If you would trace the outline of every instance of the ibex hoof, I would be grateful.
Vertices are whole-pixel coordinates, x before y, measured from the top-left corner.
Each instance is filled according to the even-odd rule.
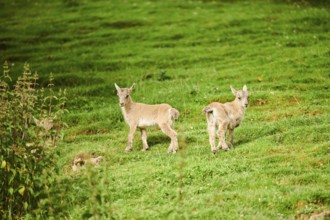
[[[150,148],[142,148],[141,151],[145,152],[146,151]]]
[[[210,151],[214,154],[219,150],[218,148],[214,148]]]
[[[178,150],[174,149],[168,149],[168,153],[171,153],[176,154],[176,151]]]
[[[132,148],[125,148],[125,151],[126,153],[132,151]]]

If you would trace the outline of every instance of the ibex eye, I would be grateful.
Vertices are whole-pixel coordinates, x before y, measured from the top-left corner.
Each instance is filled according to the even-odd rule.
[[[128,95],[127,94],[125,98],[128,98],[130,96]]]
[[[241,97],[238,97],[239,100],[241,100]]]

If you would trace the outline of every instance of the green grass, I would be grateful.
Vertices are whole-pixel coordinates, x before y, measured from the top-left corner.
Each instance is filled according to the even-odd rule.
[[[8,60],[12,67],[12,73],[20,72],[25,61],[29,62],[32,69],[41,74],[41,85],[47,85],[47,77],[52,71],[57,87],[67,88],[70,96],[66,120],[70,127],[65,132],[65,138],[58,150],[61,155],[58,162],[60,169],[58,194],[54,202],[55,216],[77,219],[99,216],[103,218],[131,219],[293,219],[330,209],[330,134],[329,98],[330,72],[330,14],[328,1],[130,1],[81,0],[41,1],[0,1],[0,62]],[[133,100],[146,103],[169,103],[180,111],[181,115],[175,126],[179,134],[181,150],[175,155],[166,154],[169,139],[157,129],[148,129],[150,152],[140,152],[142,145],[138,132],[135,137],[134,150],[128,154],[124,153],[129,128],[123,120],[114,86],[115,81],[120,86],[127,87],[136,82],[137,88],[133,95]],[[233,99],[229,85],[239,88],[245,84],[251,93],[250,102],[243,124],[235,130],[234,149],[228,152],[221,151],[216,155],[211,154],[202,108],[212,101],[229,101]],[[76,174],[69,170],[70,161],[80,152],[97,152],[105,157],[101,167]]]

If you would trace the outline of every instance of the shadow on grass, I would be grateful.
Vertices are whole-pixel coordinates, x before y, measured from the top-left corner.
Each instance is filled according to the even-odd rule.
[[[296,4],[300,4],[308,6],[319,7],[330,7],[330,2],[327,0],[273,0],[273,2],[278,3]]]
[[[247,130],[247,128],[238,135],[234,135],[234,147],[238,147],[241,145],[246,144],[250,142],[252,142],[258,139],[263,138],[274,135],[279,132],[279,129],[276,127],[262,127],[264,128],[255,129],[257,128]],[[237,141],[235,141],[236,138]]]
[[[234,148],[241,147],[239,146],[250,142],[252,141],[249,139],[241,139],[236,142],[234,140]]]
[[[150,148],[156,147],[156,145],[163,144],[169,145],[170,143],[170,138],[168,137],[164,134],[156,134],[158,135],[154,135],[148,136],[148,144]]]
[[[102,27],[108,27],[116,29],[124,29],[137,27],[144,26],[144,23],[136,21],[116,21],[114,22],[106,22],[102,24]]]
[[[170,139],[169,137],[164,134],[160,133],[156,135],[154,135],[148,136],[148,144],[151,148],[160,144],[162,144],[169,145],[171,140]],[[197,140],[197,138],[193,137],[185,137],[184,140],[179,135],[178,139],[180,145],[181,140],[185,142],[185,144],[195,143]]]
[[[59,87],[74,87],[84,85],[90,85],[101,84],[105,82],[105,80],[101,78],[97,77],[80,76],[72,74],[67,74],[65,75],[61,75],[54,77],[54,84]],[[42,86],[46,88],[49,83],[49,77],[47,76],[40,76],[39,78],[41,87]]]

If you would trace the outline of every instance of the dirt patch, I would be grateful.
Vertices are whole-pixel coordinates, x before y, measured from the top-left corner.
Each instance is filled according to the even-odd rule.
[[[323,220],[330,219],[330,211],[324,211],[320,213],[304,214],[300,214],[296,216],[296,219],[309,220]]]

